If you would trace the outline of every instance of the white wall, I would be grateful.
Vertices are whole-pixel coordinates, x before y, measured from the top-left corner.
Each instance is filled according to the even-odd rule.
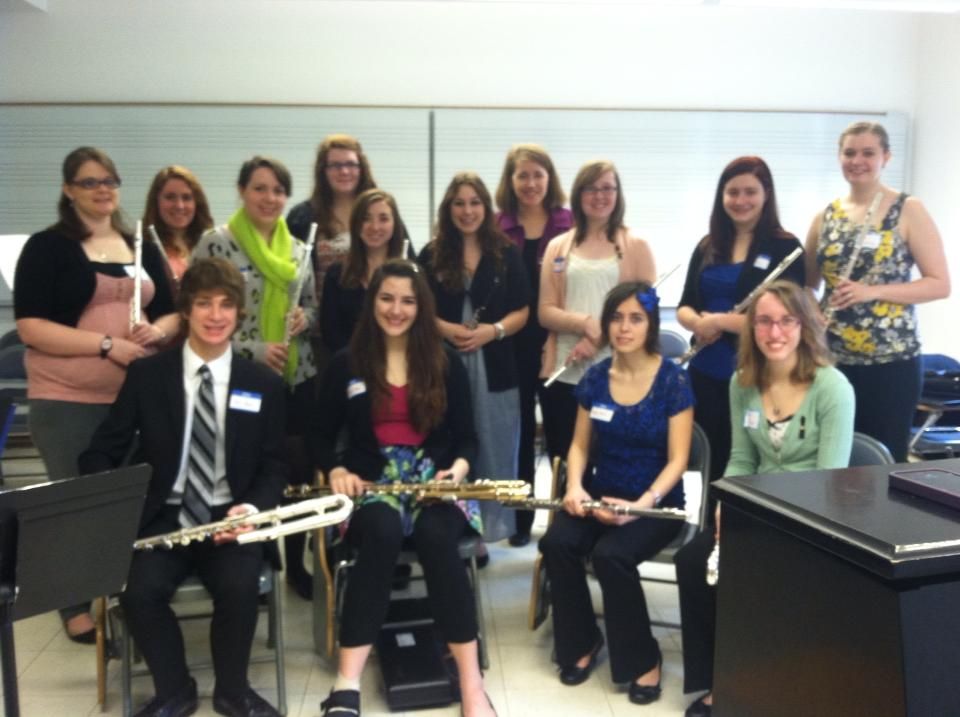
[[[596,107],[903,111],[914,117],[916,153],[911,188],[927,202],[946,239],[956,282],[960,285],[960,251],[954,238],[960,230],[960,137],[955,122],[960,113],[960,17],[841,11],[769,10],[704,7],[650,10],[619,3],[593,4],[287,0],[84,0],[49,0],[47,13],[17,5],[0,6],[0,102],[214,102],[579,107]],[[950,331],[953,300],[922,308],[925,347],[960,356],[960,331]]]

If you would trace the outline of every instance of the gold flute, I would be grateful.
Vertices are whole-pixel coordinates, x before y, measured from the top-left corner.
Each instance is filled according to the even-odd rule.
[[[353,509],[353,502],[345,495],[327,495],[256,513],[229,517],[223,520],[141,539],[134,542],[134,550],[171,549],[178,546],[186,546],[193,542],[201,542],[218,534],[249,526],[264,526],[252,531],[239,534],[235,541],[240,544],[273,540],[283,536],[337,524],[348,518]]]
[[[756,286],[748,295],[731,309],[730,313],[744,313],[757,296],[762,294],[765,290],[789,268],[791,264],[803,254],[803,247],[797,247],[774,268],[761,283]],[[710,344],[697,343],[675,360],[678,365],[683,365],[690,361],[698,352]]]
[[[436,499],[450,501],[462,499],[485,500],[495,500],[507,507],[519,509],[563,510],[563,499],[538,499],[530,496],[531,485],[521,480],[481,480],[471,483],[457,483],[442,480],[413,484],[393,483],[371,485],[364,493],[382,495],[412,495],[418,500]],[[684,510],[673,508],[639,508],[595,500],[581,501],[583,509],[608,511],[614,514],[685,520],[689,517]],[[300,497],[329,494],[329,488],[299,485],[287,487],[285,497]]]

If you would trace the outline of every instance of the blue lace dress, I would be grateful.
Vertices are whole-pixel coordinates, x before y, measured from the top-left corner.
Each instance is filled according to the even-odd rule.
[[[694,405],[694,397],[686,371],[667,360],[662,361],[649,392],[643,399],[633,405],[620,405],[611,397],[609,386],[609,372],[612,359],[607,358],[590,368],[574,391],[578,404],[591,413],[593,441],[591,452],[591,475],[584,475],[584,487],[593,497],[608,496],[634,500],[644,493],[655,480],[667,462],[668,426],[671,417]],[[662,506],[682,508],[684,504],[683,481],[679,481],[662,500]]]

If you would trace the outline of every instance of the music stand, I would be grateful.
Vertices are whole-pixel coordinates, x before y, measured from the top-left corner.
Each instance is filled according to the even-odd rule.
[[[98,474],[30,486],[0,493],[0,644],[1,645],[5,717],[20,717],[13,629],[13,621],[120,591],[126,582],[151,469],[148,465],[136,465]]]

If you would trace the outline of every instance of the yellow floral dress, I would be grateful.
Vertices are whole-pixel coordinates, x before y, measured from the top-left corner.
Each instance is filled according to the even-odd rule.
[[[920,353],[914,306],[883,301],[874,301],[855,304],[834,314],[827,333],[828,342],[839,363],[849,365],[871,365],[911,359]],[[899,220],[907,194],[901,193],[879,225],[869,228],[851,276],[852,280],[867,284],[906,283],[910,281],[914,260],[899,230]],[[825,283],[824,303],[828,301],[853,253],[861,225],[850,221],[838,198],[826,208],[817,247],[817,261]]]

